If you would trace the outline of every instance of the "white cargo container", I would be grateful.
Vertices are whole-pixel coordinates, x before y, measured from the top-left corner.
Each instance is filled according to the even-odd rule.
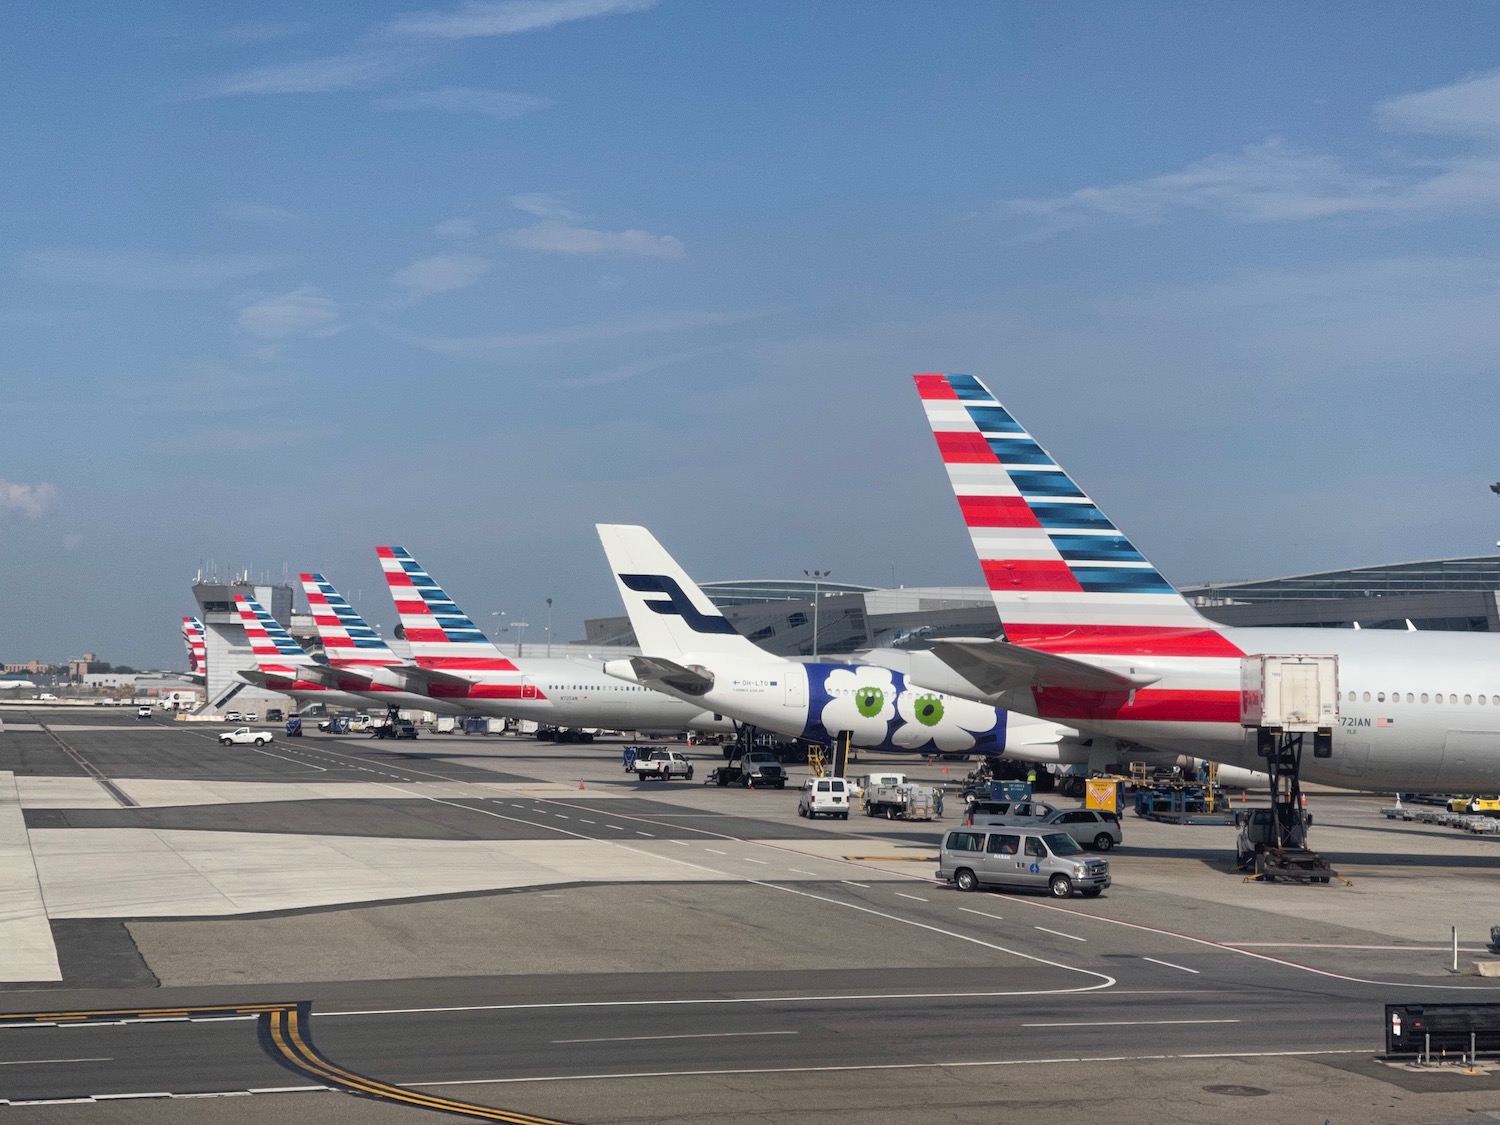
[[[1290,733],[1305,733],[1330,730],[1338,720],[1338,694],[1337,657],[1333,655],[1282,654],[1257,654],[1241,658],[1241,724],[1246,727],[1278,728]]]

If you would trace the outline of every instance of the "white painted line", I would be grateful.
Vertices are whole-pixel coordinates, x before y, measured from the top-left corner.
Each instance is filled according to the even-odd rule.
[[[41,1065],[98,1062],[105,1061],[114,1061],[114,1058],[100,1057],[98,1058],[70,1058],[0,1061],[0,1066]]]
[[[770,1036],[791,1036],[800,1035],[797,1030],[729,1033],[708,1033],[596,1038],[553,1040],[552,1044],[565,1044],[668,1040]]]
[[[1139,1026],[1216,1024],[1236,1024],[1242,1022],[1237,1019],[1184,1019],[1180,1020],[1102,1021],[1070,1021],[1023,1023],[1021,1027],[1033,1027],[1037,1028]]]
[[[1081,942],[1085,942],[1089,939],[1067,933],[1050,929],[1040,926],[1034,926],[1035,929],[1058,936]]]
[[[594,825],[596,822],[592,820],[584,819],[580,818],[581,823],[592,825]]]
[[[560,819],[572,819],[564,814],[557,813],[553,813],[553,815]]]
[[[668,841],[668,842],[678,846],[687,847],[692,846],[686,841],[673,839]]]
[[[618,831],[626,831],[626,829],[620,826],[612,824],[606,824],[605,826],[610,829]]]
[[[795,873],[811,876],[815,876],[816,873],[794,868],[789,868],[788,870]]]
[[[488,1085],[662,1077],[875,1071],[1051,1065],[1064,1064],[1157,1061],[1180,1059],[1230,1059],[1260,1057],[1315,1057],[1379,1053],[1380,1047],[1373,1045],[1364,1049],[1300,1050],[1258,1052],[1228,1052],[1208,1054],[1156,1054],[1131,1056],[1061,1057],[1049,1058],[917,1063],[866,1064],[858,1065],[616,1073],[580,1074],[534,1077],[456,1080],[410,1083],[404,1085],[420,1088],[467,1085]]]
[[[928,899],[918,896],[908,894],[901,892],[894,892],[897,896],[921,902],[925,902],[929,901]]]
[[[1173,963],[1149,957],[1143,957],[1144,960],[1167,967],[1190,973],[1195,975],[1199,975],[1200,971]]]
[[[746,862],[762,865],[769,865],[768,861],[760,860],[748,857],[744,857]]]
[[[638,830],[636,832],[637,835],[649,838],[655,838],[653,834]]]
[[[865,889],[869,889],[869,885],[847,880],[839,880],[844,884]]]
[[[727,855],[728,853],[724,851],[716,849],[710,848],[705,848],[705,850],[711,853],[719,855]]]
[[[996,920],[1003,920],[1002,916],[970,908],[966,908],[960,907],[961,911],[986,917]]]

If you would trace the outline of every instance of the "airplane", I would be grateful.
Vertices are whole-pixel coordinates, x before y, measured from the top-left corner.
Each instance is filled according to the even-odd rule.
[[[205,683],[207,666],[206,653],[206,639],[203,623],[195,617],[186,616],[182,617],[182,637],[188,654],[189,670],[186,679],[199,683]]]
[[[241,669],[235,674],[246,683],[292,697],[300,708],[312,703],[322,703],[327,707],[357,710],[366,706],[367,700],[362,696],[343,690],[322,678],[327,665],[303,649],[278,621],[254,599],[236,594],[235,604],[257,663],[257,669]]]
[[[898,670],[872,663],[800,662],[770,654],[737,631],[645,527],[601,524],[596,526],[643,655],[607,662],[606,673],[699,703],[756,728],[830,746],[846,730],[857,749],[914,753],[1004,755],[1027,761],[1057,762],[1059,742],[1073,730],[921,687]]]
[[[1241,660],[1259,655],[1330,655],[1337,658],[1338,699],[1331,741],[1295,763],[1292,777],[1349,788],[1378,791],[1495,792],[1500,789],[1500,637],[1488,633],[1222,626],[1202,616],[1129,541],[977,378],[965,375],[923,374],[914,379],[1005,631],[1005,640],[948,638],[913,656],[911,674],[928,686],[1068,724],[1088,734],[1200,756],[1253,769],[1267,768],[1258,730],[1241,726]]]
[[[535,721],[558,731],[558,741],[574,741],[582,728],[669,732],[688,730],[728,733],[734,730],[733,722],[697,703],[689,702],[637,685],[629,685],[605,674],[600,666],[574,659],[507,659],[403,547],[381,547],[377,550],[416,669],[433,676],[429,689],[434,697],[459,700],[468,708],[485,713]]]

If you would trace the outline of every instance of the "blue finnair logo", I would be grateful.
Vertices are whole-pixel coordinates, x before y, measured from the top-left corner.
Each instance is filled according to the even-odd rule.
[[[644,574],[620,574],[620,581],[630,590],[645,594],[664,594],[667,600],[648,600],[644,602],[654,613],[680,616],[692,631],[702,634],[737,634],[734,626],[721,615],[706,615],[695,607],[676,581],[667,576]]]

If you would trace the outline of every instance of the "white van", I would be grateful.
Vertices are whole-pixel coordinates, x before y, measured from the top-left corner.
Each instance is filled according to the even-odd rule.
[[[975,827],[947,832],[942,843],[937,878],[967,891],[990,885],[1045,890],[1054,897],[1067,898],[1077,892],[1087,897],[1097,897],[1111,882],[1108,861],[1085,855],[1079,844],[1068,834],[1050,827],[1040,829],[1015,826]]]
[[[850,791],[846,779],[839,777],[819,777],[808,779],[801,788],[798,803],[798,815],[807,818],[815,818],[821,815],[849,819]]]

